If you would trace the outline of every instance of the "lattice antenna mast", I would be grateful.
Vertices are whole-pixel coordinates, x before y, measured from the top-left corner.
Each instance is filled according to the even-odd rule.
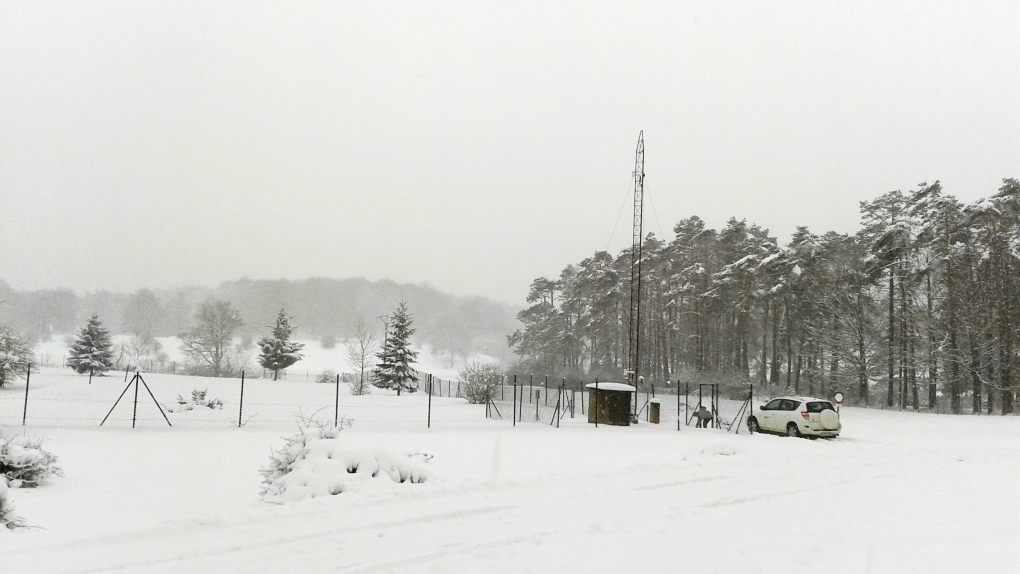
[[[629,331],[629,349],[628,370],[632,383],[636,386],[639,379],[641,309],[641,277],[643,230],[643,194],[644,166],[644,146],[642,129],[637,143],[634,176],[633,239],[632,243],[631,260],[630,318]],[[636,400],[634,403],[635,415],[637,406]]]

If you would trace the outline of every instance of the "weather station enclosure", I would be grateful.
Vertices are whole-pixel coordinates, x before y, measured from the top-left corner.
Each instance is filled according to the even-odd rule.
[[[633,386],[621,383],[607,382],[603,383],[590,383],[585,386],[589,391],[588,423],[627,426],[631,425],[631,405],[632,395],[637,389]]]

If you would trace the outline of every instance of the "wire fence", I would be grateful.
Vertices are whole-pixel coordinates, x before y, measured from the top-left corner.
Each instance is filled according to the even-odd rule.
[[[360,395],[351,394],[357,379],[350,373],[335,375],[327,381],[306,380],[303,376],[280,380],[242,375],[236,378],[204,377],[147,372],[113,371],[101,376],[91,376],[55,367],[33,368],[28,377],[0,388],[0,425],[72,426],[280,427],[311,419],[326,423],[353,421],[360,427],[379,428],[427,428],[431,426],[461,427],[485,424],[485,405],[472,405],[459,396],[459,383],[422,373],[414,384],[423,392],[399,393],[366,385],[368,393]]]
[[[674,427],[678,429],[696,424],[696,412],[703,407],[713,415],[707,426],[737,432],[745,424],[751,400],[746,396],[743,400],[723,398],[718,385],[685,385],[679,383],[663,388],[651,386],[630,393],[631,422],[642,422]],[[562,380],[558,387],[552,387],[543,379],[538,385],[533,382],[517,385],[500,385],[493,388],[492,397],[486,411],[486,417],[516,424],[539,423],[557,427],[564,424],[597,422],[597,418],[589,416],[592,400],[590,385],[570,389]]]
[[[380,389],[365,383],[366,395],[352,392],[361,386],[352,372],[329,377],[306,375],[279,379],[263,378],[261,368],[252,377],[242,372],[239,377],[206,377],[160,372],[111,371],[102,376],[91,376],[60,367],[33,367],[29,377],[0,388],[0,425],[143,427],[281,427],[312,420],[327,424],[350,420],[360,428],[396,429],[481,427],[505,424],[540,423],[557,427],[564,424],[587,423],[592,394],[585,387],[549,386],[548,379],[518,385],[506,384],[493,387],[487,404],[469,404],[460,381],[419,373],[413,393]],[[710,407],[716,429],[742,425],[748,409],[739,401],[723,399],[716,391],[694,390],[680,386],[664,389],[650,388],[631,393],[631,408],[636,420],[680,427],[692,425],[693,413],[701,406]]]

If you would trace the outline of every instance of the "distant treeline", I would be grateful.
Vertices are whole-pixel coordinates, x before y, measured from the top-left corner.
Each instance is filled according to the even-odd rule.
[[[505,336],[517,327],[512,306],[479,297],[454,296],[424,285],[400,284],[387,280],[372,282],[362,278],[343,279],[313,278],[299,281],[243,279],[224,283],[216,288],[188,287],[172,289],[141,289],[132,294],[98,291],[79,296],[67,289],[28,291],[15,291],[0,280],[0,324],[8,324],[31,341],[44,340],[54,335],[78,333],[92,313],[97,313],[111,332],[157,336],[174,336],[194,326],[194,314],[200,303],[210,299],[225,299],[240,311],[244,324],[238,335],[256,336],[267,331],[282,307],[292,316],[299,337],[343,340],[353,334],[357,321],[361,320],[381,338],[384,324],[377,317],[391,315],[401,299],[406,300],[414,322],[416,342],[427,344],[436,351],[461,356],[481,352],[503,358],[508,354]]]
[[[764,229],[732,218],[722,230],[710,229],[696,216],[676,224],[674,240],[667,242],[649,235],[643,246],[640,373],[659,386],[666,381],[730,381],[746,390],[748,381],[764,385],[770,390],[822,395],[843,389],[858,404],[945,409],[954,412],[1012,412],[1018,389],[1020,326],[1020,182],[1008,178],[994,196],[966,205],[943,193],[939,182],[905,193],[894,191],[861,205],[862,225],[857,234],[814,234],[802,226],[784,247]],[[525,372],[600,375],[619,381],[628,359],[631,261],[629,248],[616,258],[604,251],[564,269],[557,279],[540,278],[533,281],[527,308],[517,315],[525,326],[510,337]]]

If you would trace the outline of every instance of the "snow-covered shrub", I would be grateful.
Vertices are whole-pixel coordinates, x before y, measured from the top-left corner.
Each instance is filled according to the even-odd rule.
[[[41,439],[34,439],[21,435],[8,438],[0,436],[0,476],[5,477],[7,485],[13,488],[34,488],[51,476],[62,476],[62,470],[57,464],[57,457],[43,448]]]
[[[404,454],[384,449],[356,449],[346,446],[340,438],[340,431],[347,425],[343,423],[339,426],[309,425],[293,436],[285,438],[285,445],[271,454],[269,465],[260,469],[263,479],[261,494],[267,501],[286,502],[311,497],[334,495],[344,492],[373,477],[387,476],[395,483],[422,483],[430,476],[426,464],[432,456],[420,453]]]
[[[315,380],[316,383],[325,384],[335,383],[337,379],[337,375],[335,371],[331,369],[327,369],[318,374]]]
[[[461,384],[461,394],[472,404],[485,404],[492,400],[502,382],[503,374],[496,365],[477,362],[469,362],[459,373]]]
[[[372,385],[369,379],[370,375],[368,377],[363,373],[353,373],[349,387],[350,395],[359,396],[371,394]]]
[[[203,407],[211,409],[223,409],[223,401],[220,399],[207,398],[208,389],[203,390],[193,389],[190,400],[180,395],[177,396],[176,405],[170,406],[164,406],[164,409],[169,412],[184,412],[193,410],[197,407]]]

